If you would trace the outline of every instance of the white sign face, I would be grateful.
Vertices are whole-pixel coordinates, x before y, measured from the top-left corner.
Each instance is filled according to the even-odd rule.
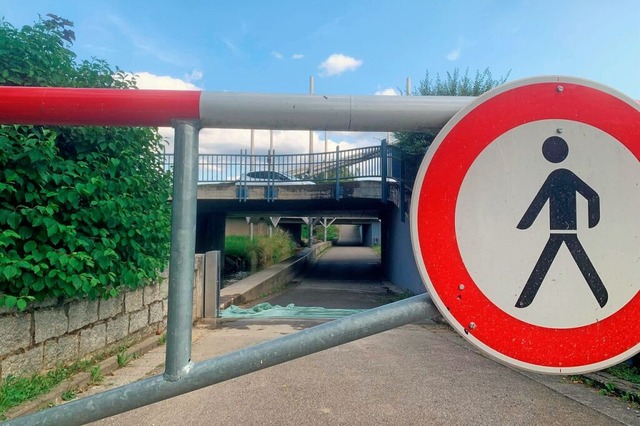
[[[456,231],[460,252],[467,269],[482,292],[503,311],[527,323],[553,328],[568,328],[584,326],[603,320],[618,311],[632,299],[640,289],[640,219],[640,163],[627,148],[609,134],[587,124],[565,120],[542,120],[521,125],[500,136],[479,155],[467,173],[459,194],[456,215]],[[560,168],[571,171],[598,194],[600,215],[597,225],[589,229],[588,200],[576,193],[576,230],[552,230],[550,226],[550,199],[546,200],[531,226],[519,230],[517,226],[549,175]],[[530,305],[523,307],[515,306],[552,234],[575,234],[607,292],[608,297],[604,306],[600,306],[565,242],[550,257],[552,261]],[[552,164],[543,157],[542,145],[551,134],[560,137],[567,142],[569,151],[565,161]]]
[[[411,206],[411,232],[414,255],[426,287],[438,309],[462,336],[499,361],[533,371],[560,374],[582,373],[602,369],[628,359],[640,350],[640,159],[640,105],[607,87],[583,80],[564,77],[541,77],[510,83],[490,91],[459,112],[438,135],[418,171]]]

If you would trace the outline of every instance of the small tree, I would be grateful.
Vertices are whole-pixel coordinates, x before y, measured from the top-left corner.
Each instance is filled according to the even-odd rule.
[[[481,72],[477,70],[474,78],[469,77],[468,68],[462,76],[457,68],[451,73],[447,72],[447,78],[443,80],[437,73],[435,80],[431,79],[428,71],[413,95],[422,96],[478,96],[487,91],[506,82],[509,74],[494,80],[488,68]],[[413,178],[427,150],[437,135],[433,132],[397,132],[393,134],[397,141],[395,145],[400,148],[406,166],[411,179]]]
[[[1,125],[0,133],[0,306],[25,308],[30,300],[42,300],[48,297],[111,297],[117,295],[122,286],[133,288],[150,283],[167,264],[170,229],[170,175],[164,171],[160,154],[164,143],[157,131],[148,128],[56,127]],[[135,89],[135,81],[119,70],[115,72],[102,60],[76,61],[76,56],[70,49],[75,38],[71,22],[53,15],[47,15],[48,19],[40,19],[33,25],[18,29],[0,20],[0,86],[52,86]]]

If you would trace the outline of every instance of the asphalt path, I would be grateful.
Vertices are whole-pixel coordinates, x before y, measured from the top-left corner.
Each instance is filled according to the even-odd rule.
[[[502,365],[483,355],[448,327],[425,319],[425,321],[405,326],[289,362],[97,422],[96,425],[203,425],[481,425],[640,425],[640,415],[636,409],[616,399],[601,395],[594,389],[573,383],[570,378],[524,373]],[[377,257],[370,249],[359,247],[335,247],[322,257],[315,268],[295,287],[270,299],[272,303],[331,307],[368,308],[387,302],[390,295],[381,276]],[[271,320],[240,320],[225,322],[220,329],[201,324],[194,330],[193,359],[199,361],[313,326],[319,321],[275,319]]]

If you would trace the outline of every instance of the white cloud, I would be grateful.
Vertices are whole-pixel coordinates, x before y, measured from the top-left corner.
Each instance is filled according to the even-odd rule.
[[[242,52],[235,42],[227,38],[222,38],[221,40],[223,43],[229,50],[234,56],[241,56]]]
[[[297,53],[292,55],[292,59],[298,60],[304,58],[304,55],[302,54]]]
[[[362,65],[363,61],[352,57],[341,54],[332,54],[323,62],[318,66],[321,70],[320,75],[327,77],[341,74],[347,71],[353,71]]]
[[[387,88],[385,89],[376,91],[374,94],[375,95],[390,96],[397,96],[401,94],[394,88]]]
[[[139,89],[154,90],[202,90],[191,82],[168,76],[160,76],[152,74],[148,72],[140,72],[133,74],[136,76],[137,86]],[[174,129],[170,127],[160,127],[158,130],[162,137],[167,141],[168,145],[165,150],[168,152],[173,152]],[[195,71],[190,74],[193,75],[198,71],[194,70]]]
[[[249,150],[251,143],[251,130],[245,129],[202,129],[200,133],[200,153],[220,153],[239,154],[241,150]],[[309,131],[295,131],[273,130],[273,144],[276,154],[299,154],[308,153],[309,147]],[[254,130],[254,148],[256,154],[266,154],[270,146],[270,130]],[[335,151],[337,144],[342,149],[349,149],[357,147],[352,143],[342,136],[334,137],[329,133],[327,145],[329,151]],[[313,132],[313,145],[315,153],[324,152],[324,132]]]
[[[135,74],[137,82],[137,87],[141,89],[166,90],[202,90],[192,83],[184,80],[168,76],[160,76],[145,72],[139,72]]]
[[[240,154],[241,150],[250,150],[251,131],[247,129],[202,129],[199,134],[199,154]],[[382,138],[386,137],[385,133],[367,132],[328,132],[327,143],[327,150],[333,152],[339,144],[340,151],[362,147],[379,145]],[[296,131],[274,130],[273,134],[273,144],[276,154],[301,154],[308,153],[309,147],[309,131]],[[256,154],[266,154],[270,146],[270,130],[254,130],[254,148]],[[324,131],[313,132],[313,141],[314,153],[325,152]],[[174,130],[170,128],[159,128],[160,133],[169,143],[166,152],[171,153],[173,149]]]
[[[283,59],[283,54],[277,51],[274,51],[270,53],[274,58],[279,59]]]
[[[190,83],[201,80],[202,79],[204,75],[202,71],[198,69],[194,69],[190,74],[186,74],[185,76],[185,80]]]
[[[452,61],[456,61],[460,56],[462,52],[464,45],[465,45],[464,40],[462,37],[458,38],[458,39],[456,47],[448,53],[445,57],[447,60]]]
[[[450,61],[454,61],[458,59],[461,53],[462,49],[459,47],[451,51],[446,55],[446,59]]]

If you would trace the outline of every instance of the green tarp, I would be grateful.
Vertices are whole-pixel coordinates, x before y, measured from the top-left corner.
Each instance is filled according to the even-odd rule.
[[[296,317],[308,319],[332,319],[347,316],[364,311],[363,309],[336,309],[317,307],[307,307],[297,306],[290,304],[284,307],[277,305],[272,305],[269,303],[261,303],[250,308],[242,308],[232,305],[228,308],[221,311],[221,318],[287,318]]]

